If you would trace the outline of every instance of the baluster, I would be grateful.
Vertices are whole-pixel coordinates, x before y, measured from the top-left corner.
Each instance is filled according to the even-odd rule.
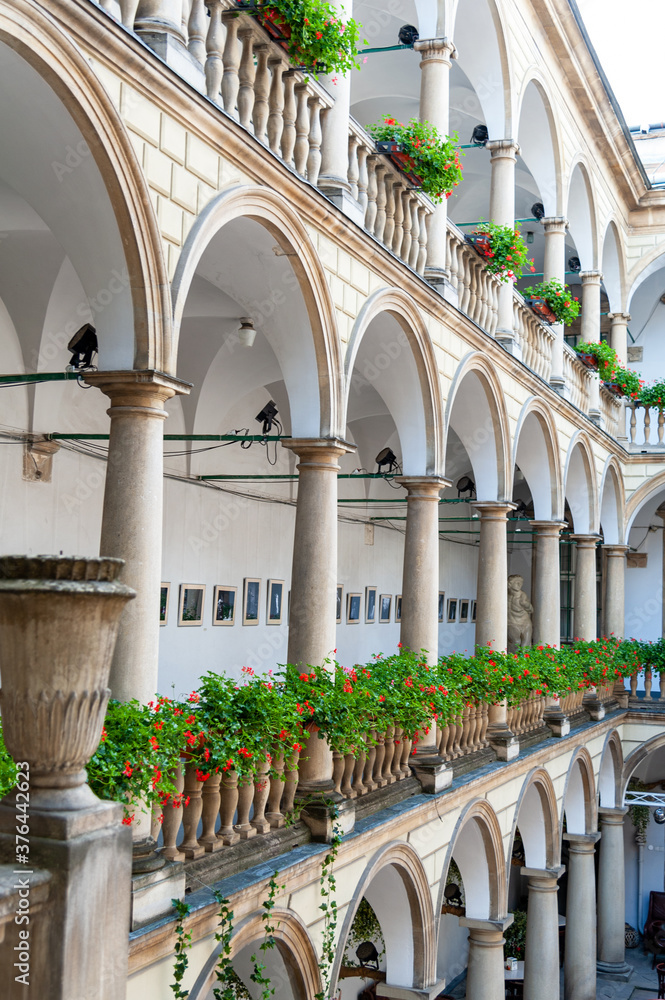
[[[384,742],[384,757],[382,775],[385,784],[392,784],[395,780],[392,770],[392,763],[395,749],[394,744],[394,736],[395,730],[394,726],[389,726],[385,733]]]
[[[259,764],[255,779],[253,803],[253,817],[251,821],[252,827],[260,834],[266,834],[270,831],[271,825],[265,814],[266,806],[270,790],[270,783],[269,774],[271,763],[269,756],[266,756]]]
[[[266,129],[269,112],[270,72],[268,65],[269,49],[268,44],[259,44],[254,46],[254,50],[257,60],[254,88],[255,97],[252,118],[255,137],[265,145],[267,137]]]
[[[636,422],[637,424],[636,413],[637,407],[634,405],[630,405],[630,440],[631,444],[635,444],[636,434]]]
[[[384,163],[377,163],[375,169],[377,185],[376,215],[374,224],[373,235],[379,241],[383,240],[386,223],[387,181],[386,174],[386,168]]]
[[[242,47],[242,51],[239,66],[239,84],[237,96],[238,118],[241,125],[248,130],[251,128],[252,114],[255,96],[254,91],[255,72],[254,57],[254,34],[252,26],[241,28],[238,34]]]
[[[184,837],[180,847],[181,852],[189,859],[195,859],[201,857],[205,852],[205,848],[198,843],[196,835],[202,809],[202,782],[196,779],[196,772],[197,768],[195,763],[188,763],[185,768],[184,797],[185,803],[189,798],[189,803],[183,806],[183,823]]]
[[[335,750],[333,753],[333,768],[332,773],[333,789],[336,794],[341,795],[341,787],[344,771],[344,755]]]
[[[418,211],[419,204],[416,196],[411,196],[409,202],[409,209],[411,217],[410,249],[408,261],[409,266],[415,270],[417,266],[418,258],[420,247],[419,243],[420,229],[420,223]]]
[[[490,302],[489,295],[490,291],[488,286],[487,275],[483,267],[478,273],[479,277],[479,285],[481,304],[478,318],[478,322],[482,329],[488,330],[488,317],[490,313]]]
[[[649,446],[650,440],[650,427],[651,421],[650,408],[645,406],[644,411],[644,444]]]
[[[192,0],[191,9],[187,23],[186,30],[188,38],[188,50],[199,63],[204,67],[206,59],[206,38],[208,31],[206,6],[203,0]]]
[[[405,263],[409,264],[411,250],[412,234],[412,224],[411,207],[412,195],[407,189],[402,195],[403,213],[403,217],[402,226],[403,236],[399,255]]]
[[[498,323],[498,295],[499,295],[497,282],[488,276],[488,284],[490,299],[490,317],[488,321],[488,331],[493,337],[495,334]]]
[[[134,24],[139,0],[120,0],[121,23],[130,30],[134,31]],[[111,11],[113,6],[110,0],[106,0],[102,5],[106,11]]]
[[[282,828],[285,824],[285,820],[280,808],[285,785],[283,778],[285,763],[284,753],[281,750],[274,753],[273,764],[274,775],[270,780],[270,788],[265,816],[270,825],[271,829],[277,829]]]
[[[240,61],[238,38],[238,18],[231,17],[223,22],[226,27],[226,37],[223,55],[223,65],[224,69],[221,87],[224,109],[231,116],[237,119],[237,112],[236,108],[239,86],[238,72]]]
[[[321,163],[321,150],[320,150],[322,139],[321,116],[321,103],[319,97],[315,95],[309,98],[308,104],[310,108],[309,153],[307,159],[307,179],[312,185],[316,186],[318,182],[319,174]]]
[[[373,774],[372,776],[376,788],[384,787],[386,783],[383,777],[383,765],[385,754],[385,739],[383,733],[377,733],[376,738],[377,743]]]
[[[368,203],[368,185],[369,181],[368,172],[368,150],[364,145],[360,145],[357,152],[358,174],[358,200],[361,206],[364,216],[366,215]]]
[[[367,748],[365,768],[363,775],[363,783],[369,793],[374,791],[377,786],[373,779],[374,765],[376,757],[376,732],[370,731],[367,736],[366,740],[367,744]]]
[[[449,756],[447,752],[447,748],[450,731],[450,725],[447,724],[441,728],[440,733],[439,750],[439,754],[444,760],[448,760]]]
[[[190,5],[197,1],[195,0],[182,0],[181,5],[181,29],[183,38],[187,38],[188,22],[190,14]]]
[[[307,85],[301,81],[295,88],[297,99],[296,132],[296,138],[294,150],[294,163],[296,171],[300,176],[304,177],[307,169],[307,161],[309,150],[309,134],[310,120]]]
[[[279,56],[269,60],[269,66],[272,71],[272,75],[269,99],[268,137],[270,149],[277,156],[281,156],[281,141],[284,128],[284,107],[285,103],[283,75],[287,67]]]
[[[295,76],[293,71],[287,71],[284,76],[284,105],[283,118],[284,126],[281,143],[281,155],[286,165],[293,168],[293,158],[296,136],[296,130],[297,104],[295,94]]]
[[[395,206],[393,235],[392,240],[389,246],[395,254],[399,256],[404,236],[403,222],[404,218],[403,196],[404,186],[401,180],[395,182],[393,189],[393,194]]]
[[[631,674],[630,681],[630,693],[631,697],[635,698],[637,694],[638,672],[637,670]]]
[[[471,297],[471,274],[470,257],[468,252],[462,244],[460,250],[462,267],[461,278],[463,286],[459,306],[460,310],[468,316],[469,314],[469,305]]]
[[[186,856],[177,848],[176,843],[182,820],[182,794],[184,786],[184,775],[182,765],[169,771],[169,775],[175,786],[177,794],[166,802],[163,809],[164,817],[162,825],[162,831],[164,845],[160,852],[162,856],[171,861],[181,861]]]
[[[207,0],[206,5],[210,14],[210,21],[205,39],[205,65],[206,92],[208,99],[218,103],[224,74],[224,64],[222,56],[224,49],[224,36],[225,30],[222,19],[222,8],[220,0]],[[196,0],[193,6],[193,12],[196,5]]]
[[[427,262],[427,252],[429,233],[427,222],[427,208],[421,204],[418,210],[419,214],[419,250],[416,268],[418,274],[423,275]]]
[[[221,849],[224,845],[214,832],[221,801],[220,790],[221,775],[211,773],[203,785],[202,798],[202,834],[198,841],[204,848],[206,852],[211,853]]]
[[[257,831],[251,824],[249,820],[249,815],[254,797],[254,783],[251,776],[244,776],[238,788],[237,821],[234,828],[239,835],[241,840],[251,839],[256,835]]]
[[[358,137],[350,134],[348,142],[348,163],[347,178],[350,185],[352,197],[357,201],[359,197],[359,189],[358,185],[359,173],[358,155],[360,143]]]
[[[363,750],[354,761],[353,780],[352,787],[356,797],[359,797],[367,793],[367,789],[363,783],[363,775],[366,763],[366,755]]]
[[[649,668],[645,668],[645,700],[651,700],[652,680],[652,670]]]
[[[409,763],[413,742],[411,738],[406,738],[403,733],[402,738],[402,752],[400,765],[401,767],[401,778],[407,778],[411,776],[411,769]]]
[[[353,754],[349,753],[344,756],[344,765],[341,786],[341,794],[348,799],[356,799],[357,793],[352,786],[352,778],[354,771],[356,760]]]
[[[395,726],[394,733],[394,751],[392,763],[392,773],[395,781],[401,780],[403,776],[401,766],[401,761],[403,749],[403,729],[399,726]]]
[[[232,846],[240,840],[240,836],[235,830],[233,825],[237,807],[239,794],[238,789],[238,775],[234,769],[223,771],[220,787],[220,826],[217,835],[225,846]]]
[[[294,751],[286,762],[284,790],[282,795],[281,806],[281,812],[285,817],[293,810],[295,795],[297,790],[298,778],[298,767],[300,751]]]
[[[385,223],[382,241],[386,247],[391,248],[395,227],[395,189],[396,183],[394,177],[386,175],[385,182],[386,201],[385,208]]]
[[[663,444],[663,438],[665,427],[665,411],[659,408],[658,413],[658,428],[657,432],[658,436],[658,444],[661,445]]]
[[[373,235],[377,216],[377,203],[379,174],[377,174],[377,169],[381,164],[379,158],[375,156],[368,156],[367,161],[368,170],[367,205],[365,216],[365,228],[370,235]]]

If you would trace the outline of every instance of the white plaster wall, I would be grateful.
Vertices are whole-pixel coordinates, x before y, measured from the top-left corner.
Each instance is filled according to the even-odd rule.
[[[626,612],[625,623],[627,636],[643,640],[654,640],[662,636],[662,554],[663,546],[662,531],[648,533],[645,540],[638,550],[647,554],[647,566],[643,568],[628,568],[626,572]],[[631,532],[630,543],[635,545],[643,540],[647,528],[640,527]],[[645,520],[638,518],[640,524],[647,524]]]

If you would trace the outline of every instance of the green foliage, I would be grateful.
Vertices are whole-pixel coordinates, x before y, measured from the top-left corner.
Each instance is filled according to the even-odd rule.
[[[319,908],[324,915],[324,928],[322,938],[321,956],[318,964],[321,974],[323,989],[315,995],[315,1000],[328,1000],[331,984],[331,972],[336,953],[335,941],[338,918],[338,909],[335,897],[336,883],[333,868],[338,855],[342,839],[342,835],[335,821],[338,815],[336,804],[326,800],[326,804],[331,811],[333,820],[333,832],[329,850],[324,859],[320,879],[320,894],[322,901]]]
[[[646,837],[646,833],[649,825],[651,812],[649,806],[645,805],[634,804],[629,806],[628,810],[631,821],[639,836]],[[647,791],[646,786],[640,779],[631,779],[628,784],[628,791]]]
[[[261,21],[273,25],[280,33],[284,40],[283,44],[294,66],[301,66],[315,74],[345,73],[354,68],[361,69],[356,57],[361,25],[351,18],[345,22],[341,20],[333,6],[323,0],[240,0],[239,7],[241,12],[256,14]]]
[[[555,279],[551,279],[547,282],[542,282],[524,289],[523,294],[535,298],[543,298],[554,314],[557,320],[567,326],[571,325],[579,314],[580,310],[579,300],[573,296],[570,288]]]
[[[625,395],[635,400],[639,400],[644,383],[640,378],[638,373],[630,369],[617,365],[609,380],[613,383],[617,384]]]
[[[456,133],[451,137],[441,135],[433,125],[414,118],[403,124],[398,122],[392,117],[384,115],[382,123],[370,125],[367,129],[377,142],[393,142],[397,144],[399,153],[404,154],[404,168],[418,178],[420,189],[438,203],[449,197],[462,180],[462,167],[459,161],[460,151],[457,146],[459,139]]]
[[[513,282],[522,276],[523,269],[528,266],[531,272],[535,271],[534,261],[528,255],[528,249],[518,229],[507,225],[501,225],[493,221],[485,222],[481,220],[476,229],[476,235],[487,235],[489,239],[487,246],[479,247],[485,258],[485,269],[502,282]]]
[[[216,986],[212,987],[215,1000],[238,1000],[239,995],[236,990],[238,979],[232,967],[231,950],[231,942],[233,934],[233,912],[230,908],[229,900],[218,890],[213,890],[214,896],[220,908],[218,929],[215,934],[215,939],[220,947],[219,959],[215,968]]]
[[[463,907],[465,904],[465,892],[464,885],[460,869],[454,859],[453,857],[449,864],[446,880],[446,885],[454,884],[459,887]]]
[[[353,967],[360,965],[354,958],[350,958],[347,953],[348,949],[354,950],[362,943],[368,941],[373,942],[381,959],[385,953],[385,942],[378,918],[367,899],[363,897],[360,902],[353,921],[347,938],[343,960],[344,965]]]
[[[278,874],[276,870],[269,882],[269,893],[267,899],[262,902],[262,921],[264,925],[264,939],[259,949],[263,956],[275,947],[274,928],[271,923],[271,917],[275,904],[276,896],[279,889],[277,878]],[[267,965],[257,960],[257,956],[254,954],[250,957],[253,964],[253,971],[250,977],[254,983],[262,988],[260,1000],[268,1000],[275,994],[275,989],[271,984],[270,978],[265,975]]]
[[[0,799],[4,798],[11,790],[15,786],[17,778],[17,771],[15,763],[5,747],[2,730],[2,721],[0,717]]]
[[[175,931],[176,938],[173,982],[169,985],[177,1000],[186,1000],[190,992],[181,988],[181,984],[188,967],[189,961],[188,951],[191,946],[191,931],[186,932],[184,928],[184,921],[191,909],[190,905],[178,899],[172,899],[172,904],[178,915]]]
[[[522,960],[524,959],[525,949],[527,917],[526,911],[520,910],[514,910],[514,922],[504,932],[504,958],[512,957]]]
[[[654,407],[660,410],[665,409],[665,382],[661,380],[657,380],[652,383],[642,386],[639,393],[639,403],[646,407]]]
[[[609,381],[615,370],[618,364],[618,360],[616,352],[607,341],[601,341],[597,342],[581,342],[576,345],[575,350],[578,354],[587,354],[592,356],[598,360],[598,375],[601,381]]]

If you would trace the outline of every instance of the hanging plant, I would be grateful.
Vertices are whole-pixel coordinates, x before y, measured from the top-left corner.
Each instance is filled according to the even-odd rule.
[[[587,365],[594,362],[590,360],[595,359],[595,366],[598,372],[599,378],[603,381],[609,381],[615,370],[618,364],[618,360],[616,352],[607,341],[602,341],[596,342],[581,342],[576,345],[575,350],[578,355],[584,360]]]
[[[441,135],[433,125],[414,118],[404,125],[389,116],[384,116],[382,123],[370,125],[368,130],[376,142],[379,152],[387,153],[396,164],[410,179],[414,187],[418,187],[438,203],[449,197],[462,180],[462,167],[459,161],[458,137],[456,133],[451,137]]]
[[[533,259],[529,258],[527,246],[517,228],[492,222],[486,223],[481,221],[478,225],[475,233],[467,237],[467,241],[473,244],[477,252],[484,258],[486,270],[502,282],[513,282],[522,276],[523,271],[527,266],[533,273],[535,269]]]
[[[354,68],[361,68],[356,58],[361,26],[352,18],[342,21],[333,7],[324,0],[238,0],[238,12],[255,16],[271,35],[279,41],[294,65],[303,67],[314,74],[346,73]]]
[[[514,915],[514,921],[504,932],[504,958],[514,957],[522,961],[524,958],[526,937],[527,915],[526,911],[517,909],[513,911]]]
[[[541,282],[525,289],[523,294],[534,300],[544,301],[555,318],[556,322],[560,322],[569,327],[578,316],[580,311],[579,300],[573,296],[570,288],[555,279],[551,279],[547,282]]]
[[[638,402],[645,407],[653,407],[661,410],[665,409],[665,381],[659,380],[650,384],[642,386],[640,390]]]
[[[617,366],[611,377],[612,384],[618,387],[622,395],[626,396],[636,401],[639,399],[644,383],[640,378],[638,373],[622,366]]]
[[[632,823],[636,830],[636,834],[645,839],[650,820],[650,810],[648,806],[635,804],[629,806],[628,812]],[[647,791],[646,785],[639,779],[632,779],[628,784],[628,791]]]

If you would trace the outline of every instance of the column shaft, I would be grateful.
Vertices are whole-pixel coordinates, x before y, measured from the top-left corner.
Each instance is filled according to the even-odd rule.
[[[534,580],[532,588],[533,620],[533,641],[535,645],[549,645],[558,648],[560,637],[560,533],[566,522],[550,521],[530,521],[536,532],[536,551]]]
[[[519,146],[512,138],[487,142],[487,146],[491,153],[490,212],[490,220],[499,224],[513,227],[515,223],[515,174],[516,160],[519,153]],[[499,289],[497,327],[496,336],[512,353],[516,353],[514,337],[514,317],[513,312],[514,290],[512,280],[501,284]]]
[[[597,919],[598,923],[597,958],[597,972],[610,976],[627,976],[632,971],[625,961],[625,870],[623,824],[627,808],[611,809],[600,808],[599,813],[602,835],[599,858]]]
[[[349,155],[349,130],[351,75],[347,73],[321,77],[321,82],[336,102],[325,114],[322,127],[321,164],[318,182],[318,186],[334,199],[343,199],[345,195],[349,198],[351,189],[348,179]],[[353,0],[333,0],[332,6],[336,8],[340,18],[345,21],[352,17],[353,9]]]
[[[602,550],[606,553],[605,572],[605,603],[603,617],[603,632],[607,635],[613,634],[619,638],[623,638],[625,629],[624,621],[625,609],[625,580],[626,558],[629,547],[621,545],[604,545]]]
[[[123,614],[111,669],[110,682],[113,697],[123,700],[137,699],[143,703],[153,698],[157,689],[163,505],[163,425],[167,414],[164,408],[165,401],[177,393],[189,392],[189,386],[158,372],[122,371],[86,374],[86,381],[99,387],[111,400],[109,415],[111,420],[100,546],[100,555],[120,557],[125,560],[121,580],[137,591],[137,596]]]
[[[504,930],[513,922],[512,914],[502,921],[489,921],[460,918],[460,925],[469,927],[469,949],[466,988],[466,1000],[505,1000],[505,985],[503,963]]]
[[[597,638],[597,598],[596,575],[596,547],[598,540],[598,535],[572,535],[571,539],[576,542],[576,559],[574,613],[574,631],[575,637],[585,640],[592,640]]]
[[[514,509],[513,504],[496,501],[472,503],[480,515],[480,533],[478,567],[476,645],[488,645],[497,650],[505,650],[507,645],[507,556],[506,521],[508,513]]]
[[[594,857],[595,844],[601,835],[596,833],[587,835],[564,834],[564,838],[569,842],[569,869],[566,912],[566,941],[564,965],[564,1000],[596,1000],[596,903]],[[621,920],[625,916],[621,910]]]
[[[618,313],[610,313],[609,318],[611,323],[610,334],[610,345],[616,352],[620,363],[623,367],[627,365],[627,349],[628,331],[627,326],[631,319],[630,314],[620,312]]]
[[[545,233],[544,273],[543,280],[545,282],[553,278],[565,284],[565,240],[568,222],[564,217],[551,217],[541,220]],[[562,324],[558,324],[553,327],[556,339],[552,346],[552,363],[550,379],[553,387],[559,392],[563,392],[565,388],[563,358],[564,342],[564,332]]]
[[[581,332],[582,342],[600,342],[601,304],[601,283],[603,275],[600,271],[585,271],[580,273],[582,289]]]
[[[558,880],[565,869],[541,870],[523,868],[520,872],[528,877],[528,910],[525,953],[524,1000],[559,1000],[559,969],[558,914],[557,898]]]

